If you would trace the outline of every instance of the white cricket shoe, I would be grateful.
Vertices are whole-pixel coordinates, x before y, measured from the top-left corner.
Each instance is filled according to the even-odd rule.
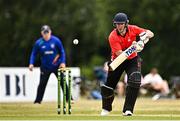
[[[103,109],[102,110],[100,115],[103,116],[107,116],[110,112],[110,111]]]
[[[124,113],[123,111],[123,116],[132,116],[132,112],[128,110],[127,109]]]
[[[160,99],[161,95],[159,94],[157,94],[153,96],[152,99],[154,101]]]

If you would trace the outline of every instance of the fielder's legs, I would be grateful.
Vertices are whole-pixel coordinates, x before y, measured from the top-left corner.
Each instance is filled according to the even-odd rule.
[[[45,90],[49,77],[51,73],[52,72],[48,72],[41,70],[40,74],[41,72],[40,77],[40,81],[37,91],[37,95],[35,100],[34,103],[41,103],[42,100],[44,95]]]

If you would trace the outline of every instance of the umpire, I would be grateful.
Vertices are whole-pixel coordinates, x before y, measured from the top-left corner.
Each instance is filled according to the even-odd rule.
[[[101,93],[103,98],[102,101],[102,110],[101,115],[104,116],[109,114],[112,109],[112,103],[114,99],[114,90],[123,72],[126,71],[128,78],[126,90],[126,94],[125,101],[123,109],[123,115],[126,116],[131,116],[133,113],[134,106],[136,101],[140,86],[141,82],[141,64],[139,61],[139,56],[137,56],[137,52],[143,51],[142,50],[144,46],[136,44],[138,45],[136,46],[139,50],[131,55],[129,58],[120,65],[113,71],[108,70],[108,75],[106,83],[101,87]],[[128,25],[129,21],[127,15],[124,13],[117,13],[114,17],[113,22],[115,29],[110,33],[109,38],[109,42],[111,49],[111,60],[113,60],[125,50],[129,47],[134,43],[136,43],[136,37],[139,36],[141,40],[146,40],[146,38],[150,38],[154,36],[154,34],[149,30],[141,28],[135,25]]]
[[[37,91],[37,95],[35,100],[34,103],[36,103],[40,104],[43,98],[45,90],[50,74],[53,73],[57,76],[58,67],[59,68],[65,68],[65,51],[62,44],[61,40],[57,37],[51,34],[52,33],[51,28],[47,25],[43,25],[41,28],[41,33],[42,37],[37,40],[34,45],[31,53],[29,65],[29,70],[32,71],[33,71],[34,64],[37,56],[39,53],[41,62],[40,69],[40,82]],[[63,82],[61,82],[61,87],[63,87]],[[68,91],[67,89],[66,91]],[[66,97],[68,97],[67,95]]]

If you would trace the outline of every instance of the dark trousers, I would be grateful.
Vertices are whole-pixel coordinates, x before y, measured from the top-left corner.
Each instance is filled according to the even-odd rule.
[[[124,71],[127,73],[128,77],[130,77],[130,75],[134,72],[139,71],[137,72],[141,72],[141,65],[140,56],[139,58],[138,56],[130,60],[127,60],[120,65],[117,69],[113,71],[109,71],[108,74],[107,80],[105,85],[114,89],[115,89],[117,84],[119,81],[121,76]]]
[[[105,86],[109,87],[110,88],[115,89],[118,82],[119,82],[120,78],[120,77],[125,70],[127,72],[128,78],[126,92],[125,104],[124,105],[123,112],[126,112],[124,111],[129,110],[133,112],[134,105],[136,101],[140,85],[141,81],[141,64],[140,57],[136,57],[130,60],[127,60],[121,64],[118,68],[113,71],[109,71],[108,74],[107,80],[105,84]],[[114,99],[114,95],[108,98],[103,97],[102,102],[102,108],[107,110],[110,111],[112,110],[112,103]],[[105,93],[104,91],[102,94]]]
[[[47,83],[51,73],[54,73],[56,76],[57,78],[57,71],[50,71],[42,69],[40,71],[40,80],[37,91],[37,95],[34,103],[41,103],[41,102],[43,98]],[[66,100],[68,100],[68,95],[69,93],[68,94],[68,90],[69,92],[68,87],[66,83]],[[63,91],[63,81],[60,82],[61,86],[61,87]]]

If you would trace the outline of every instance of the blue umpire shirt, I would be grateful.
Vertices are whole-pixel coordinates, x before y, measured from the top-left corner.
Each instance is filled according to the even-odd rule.
[[[62,63],[65,63],[65,53],[62,43],[60,39],[52,35],[51,35],[50,39],[47,41],[42,38],[44,37],[42,37],[38,39],[33,47],[32,52],[30,58],[30,64],[34,64],[35,62],[36,57],[38,53],[40,54],[41,62],[41,69],[43,69],[51,71],[55,71],[60,67],[58,66]],[[53,62],[54,58],[59,54],[60,56],[56,63],[53,64]]]

